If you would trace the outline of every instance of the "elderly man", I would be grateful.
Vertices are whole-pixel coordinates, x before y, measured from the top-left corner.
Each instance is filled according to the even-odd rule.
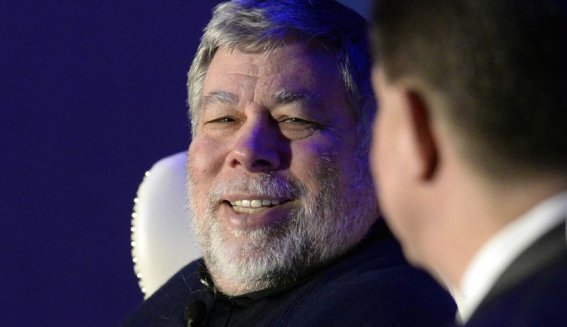
[[[364,19],[346,7],[329,0],[263,1],[242,0],[219,4],[207,28],[189,73],[189,96],[193,138],[189,151],[188,167],[191,220],[205,258],[189,264],[155,294],[127,321],[127,325],[211,326],[440,326],[454,317],[454,308],[450,296],[422,272],[410,268],[403,259],[399,247],[379,217],[367,160],[371,124],[375,108],[369,77],[370,67],[367,55]]]
[[[379,0],[375,9],[373,42],[377,61],[373,75],[381,106],[377,119],[372,159],[382,207],[395,234],[400,238],[405,253],[412,262],[425,268],[452,287],[459,298],[461,323],[471,326],[565,326],[567,322],[567,252],[565,224],[567,213],[567,0],[406,0]]]

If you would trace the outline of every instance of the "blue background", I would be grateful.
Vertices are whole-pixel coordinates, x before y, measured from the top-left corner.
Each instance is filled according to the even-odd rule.
[[[35,1],[1,0],[0,8],[0,234],[0,326],[113,326],[143,300],[133,272],[130,249],[130,216],[136,191],[144,173],[158,159],[186,149],[189,141],[186,101],[186,75],[203,29],[210,17],[211,8],[220,1],[158,0],[120,1]],[[367,1],[344,1],[363,11],[368,7]]]

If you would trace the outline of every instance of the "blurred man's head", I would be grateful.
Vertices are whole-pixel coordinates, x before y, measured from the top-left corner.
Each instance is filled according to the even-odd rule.
[[[365,36],[366,26],[364,19],[340,4],[330,1],[234,1],[218,5],[206,30],[189,74],[189,102],[191,110],[193,140],[189,152],[189,175],[190,203],[193,226],[202,247],[206,264],[217,286],[225,293],[234,295],[280,285],[294,280],[347,251],[360,241],[378,215],[367,162],[370,127],[375,108],[369,80],[369,63]]]
[[[565,47],[567,42],[566,2],[558,0],[541,1],[509,0],[449,0],[411,1],[377,0],[373,18],[372,39],[375,62],[373,77],[381,108],[376,124],[372,159],[375,176],[380,187],[380,203],[394,230],[404,244],[404,249],[412,260],[422,263],[436,244],[446,247],[449,241],[456,247],[469,247],[450,235],[456,224],[475,226],[475,221],[459,221],[460,217],[449,217],[454,207],[474,213],[476,199],[473,191],[490,184],[494,192],[480,197],[501,196],[514,185],[532,179],[552,180],[557,176],[565,176],[567,167],[567,64]],[[493,222],[493,226],[477,232],[489,235],[502,223]],[[462,183],[465,170],[469,182]],[[464,194],[470,191],[468,201]]]

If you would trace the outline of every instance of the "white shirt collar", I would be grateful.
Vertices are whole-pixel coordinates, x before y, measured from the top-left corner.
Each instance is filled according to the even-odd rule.
[[[542,235],[565,220],[565,213],[567,213],[567,190],[547,199],[531,209],[526,213],[507,225],[488,241],[483,246],[475,255],[466,269],[461,280],[460,291],[456,296],[459,307],[458,321],[464,324],[471,316],[498,278],[511,263],[516,258]]]

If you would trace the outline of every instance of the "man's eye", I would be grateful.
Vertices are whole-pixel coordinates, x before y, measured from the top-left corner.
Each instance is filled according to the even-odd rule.
[[[206,124],[216,124],[231,123],[235,122],[235,119],[231,117],[227,116],[225,117],[223,117],[211,120],[206,122]]]
[[[239,125],[239,121],[236,117],[230,116],[220,116],[222,117],[215,118],[211,117],[205,120],[203,124],[203,129],[208,133],[217,137],[226,136],[231,134],[237,129]]]
[[[281,132],[285,136],[290,139],[299,139],[307,137],[313,134],[317,130],[321,127],[316,123],[302,119],[298,118],[285,118],[279,122]]]

